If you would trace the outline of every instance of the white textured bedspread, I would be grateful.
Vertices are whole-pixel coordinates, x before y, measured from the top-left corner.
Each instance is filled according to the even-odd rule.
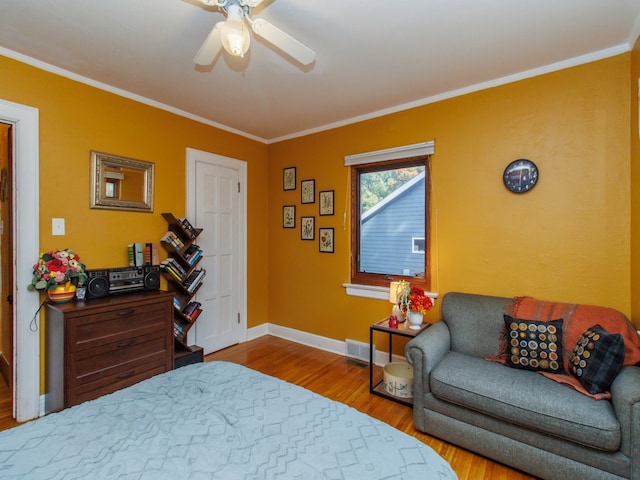
[[[276,479],[299,480],[322,479],[457,479],[448,464],[429,447],[405,433],[342,404],[325,398],[305,389],[232,363],[222,362],[207,362],[181,368],[155,377],[123,390],[42,418],[0,433],[0,479],[51,480],[60,479],[193,480]]]

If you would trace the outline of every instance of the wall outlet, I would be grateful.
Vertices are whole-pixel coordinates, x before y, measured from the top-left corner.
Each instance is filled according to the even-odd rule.
[[[52,218],[52,235],[65,235],[65,219],[63,218]]]

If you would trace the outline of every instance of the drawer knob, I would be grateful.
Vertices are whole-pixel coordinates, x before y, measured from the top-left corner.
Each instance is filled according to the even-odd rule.
[[[123,310],[118,312],[117,315],[120,316],[128,316],[134,313],[135,313],[135,309],[126,309],[128,310]]]
[[[115,345],[119,348],[122,348],[127,347],[133,344],[134,342],[133,338],[132,340],[128,340],[117,344]]]
[[[117,376],[117,379],[125,379],[130,377],[133,376],[134,372],[126,372],[128,373],[124,373]]]

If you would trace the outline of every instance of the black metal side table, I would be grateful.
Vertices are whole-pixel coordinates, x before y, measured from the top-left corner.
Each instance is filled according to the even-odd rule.
[[[374,385],[373,377],[374,373],[373,344],[374,332],[380,332],[387,333],[389,342],[388,348],[389,354],[389,362],[392,362],[392,344],[393,336],[396,335],[413,338],[430,326],[430,323],[423,323],[419,330],[410,329],[408,320],[399,324],[397,328],[393,328],[389,327],[389,317],[377,322],[370,326],[370,346],[369,379],[370,393],[387,398],[402,404],[412,406],[413,404],[412,399],[394,396],[385,390],[382,380]]]

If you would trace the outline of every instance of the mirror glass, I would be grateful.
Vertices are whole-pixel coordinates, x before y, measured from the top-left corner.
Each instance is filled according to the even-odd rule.
[[[154,163],[92,151],[91,156],[92,185],[91,208],[111,209],[149,212],[153,212],[153,187]]]

